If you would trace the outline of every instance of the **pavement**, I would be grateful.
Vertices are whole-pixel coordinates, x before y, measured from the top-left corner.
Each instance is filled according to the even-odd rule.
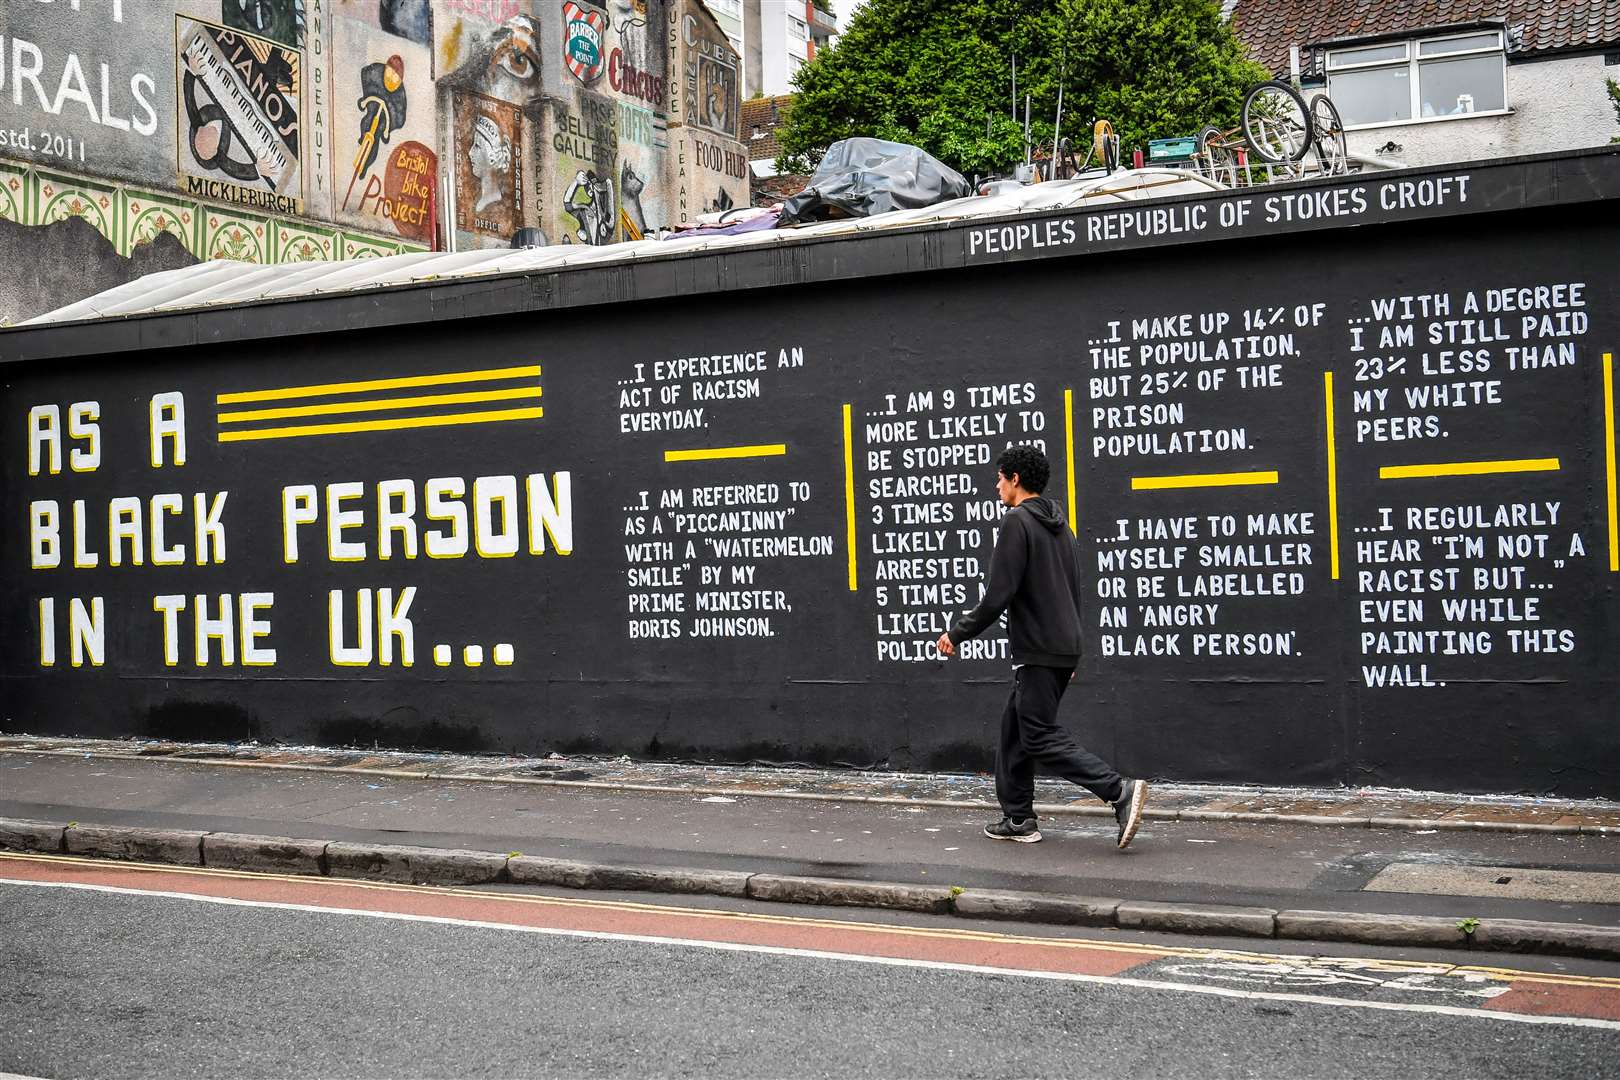
[[[543,759],[6,735],[0,746],[0,848],[432,884],[521,884],[727,896],[774,902],[851,905],[991,919],[1157,931],[1620,959],[1620,803],[1355,789],[1322,790],[1155,784],[1141,833],[1128,852],[1115,851],[1111,811],[1076,789],[1043,780],[1036,795],[1046,841],[1033,845],[992,842],[978,832],[996,813],[989,777],[551,757]]]

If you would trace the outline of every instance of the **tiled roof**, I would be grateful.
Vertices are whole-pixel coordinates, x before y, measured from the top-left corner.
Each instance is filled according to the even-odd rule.
[[[1420,31],[1432,28],[1491,21],[1503,22],[1509,31],[1509,53],[1522,54],[1578,48],[1599,48],[1620,42],[1620,0],[1237,0],[1230,18],[1238,37],[1248,45],[1254,58],[1275,73],[1287,70],[1290,44],[1306,46],[1337,38]]]
[[[776,137],[776,127],[785,121],[793,101],[793,95],[781,95],[774,97],[764,97],[744,101],[741,106],[739,138],[748,148],[749,160],[775,160],[781,149]]]

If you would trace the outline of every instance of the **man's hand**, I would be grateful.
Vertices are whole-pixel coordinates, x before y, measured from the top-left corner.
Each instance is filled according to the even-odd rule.
[[[950,638],[948,633],[942,633],[939,638],[937,644],[937,648],[942,655],[948,657],[954,656],[956,649]]]

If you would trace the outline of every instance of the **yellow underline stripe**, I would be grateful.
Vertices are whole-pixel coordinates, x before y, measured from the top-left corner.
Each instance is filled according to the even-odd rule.
[[[227,423],[279,419],[294,417],[394,410],[410,408],[538,398],[542,396],[542,388],[525,386],[505,389],[356,401],[226,412],[218,414],[218,423]]]
[[[1513,459],[1482,461],[1386,466],[1379,468],[1380,479],[1426,478],[1449,476],[1480,475],[1560,470],[1559,458],[1538,459]]]
[[[323,396],[412,387],[435,386],[467,382],[482,382],[525,377],[538,377],[541,373],[540,365],[523,365],[511,367],[393,378],[322,384],[218,394],[215,401],[217,405]]]
[[[238,429],[217,432],[218,442],[250,441],[429,427],[456,426],[540,418],[544,408],[536,406],[525,408],[348,422],[268,428]]]
[[[785,455],[787,451],[786,444],[764,444],[759,445],[675,450],[665,450],[664,457],[666,462],[745,458]]]
[[[1330,371],[1324,373],[1324,393],[1325,403],[1329,522],[1330,530],[1330,558],[1331,580],[1340,579],[1340,557],[1337,488],[1335,430],[1333,391],[1334,373]]]
[[[1131,490],[1154,490],[1275,484],[1279,482],[1278,471],[1250,471],[1242,472],[1131,477]]]
[[[851,592],[858,591],[856,543],[856,515],[854,499],[854,484],[852,438],[852,405],[846,402],[842,407],[844,470],[844,491],[846,503],[846,544],[848,552],[848,587]]]
[[[1074,452],[1073,388],[1066,388],[1064,392],[1065,422],[1065,436],[1067,471],[1067,491],[1069,524],[1073,535],[1078,536],[1076,500],[1076,470]]]
[[[1616,442],[1612,353],[1604,353],[1603,358],[1605,433],[1605,453],[1610,572],[1620,571],[1620,522],[1617,517]]]

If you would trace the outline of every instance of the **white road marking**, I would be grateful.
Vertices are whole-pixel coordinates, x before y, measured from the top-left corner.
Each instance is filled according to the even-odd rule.
[[[1028,970],[951,962],[875,956],[819,950],[624,933],[529,926],[489,921],[256,900],[70,882],[44,882],[0,877],[0,885],[18,885],[181,900],[220,905],[364,917],[401,921],[538,934],[550,936],[680,946],[732,952],[830,960],[868,964],[1105,985],[1243,999],[1301,1003],[1336,1007],[1450,1016],[1528,1024],[1579,1027],[1620,1031],[1620,1021],[1581,1017],[1543,1016],[1415,1003],[1357,1001],[1325,996],[1245,990],[1226,987],[1191,985],[1139,978]]]

